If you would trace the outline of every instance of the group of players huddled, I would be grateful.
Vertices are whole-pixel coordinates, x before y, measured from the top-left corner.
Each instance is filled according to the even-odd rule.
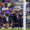
[[[14,6],[15,8],[16,1],[15,4],[14,4],[13,0],[12,1],[8,1],[4,2],[5,1],[1,2],[0,3],[0,28],[3,27],[7,28],[10,27],[23,27],[23,9],[18,10],[20,11],[15,10],[13,11]],[[9,12],[9,13],[8,14],[8,12]]]
[[[14,10],[16,11],[12,11],[8,14],[7,14],[0,9],[0,27],[23,27],[23,10],[21,9],[18,11]]]

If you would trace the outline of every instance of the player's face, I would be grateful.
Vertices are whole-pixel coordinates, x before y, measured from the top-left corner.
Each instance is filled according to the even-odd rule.
[[[1,9],[0,12],[1,14]]]
[[[4,14],[0,16],[2,17],[3,18],[4,18]]]

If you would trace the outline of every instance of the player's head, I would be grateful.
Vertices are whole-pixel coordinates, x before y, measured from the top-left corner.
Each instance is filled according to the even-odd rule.
[[[4,13],[2,11],[1,16],[3,19],[4,17]]]
[[[20,12],[23,12],[23,9],[20,9]]]
[[[2,10],[0,8],[0,14]]]

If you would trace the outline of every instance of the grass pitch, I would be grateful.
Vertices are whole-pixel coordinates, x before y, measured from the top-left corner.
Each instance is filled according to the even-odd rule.
[[[15,28],[12,28],[8,29],[0,29],[1,30],[23,30],[23,28],[18,28],[20,29]]]
[[[15,28],[12,28],[8,29],[0,29],[1,30],[23,30],[23,28],[18,28],[20,29]],[[26,28],[26,30],[30,30],[30,28]]]
[[[26,30],[30,30],[30,28],[26,28]]]

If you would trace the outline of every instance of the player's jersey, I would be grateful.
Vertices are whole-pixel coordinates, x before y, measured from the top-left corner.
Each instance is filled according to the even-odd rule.
[[[0,18],[0,23],[1,21],[1,16]]]
[[[1,18],[3,22],[4,23],[8,22],[6,21],[6,17],[2,18]]]

